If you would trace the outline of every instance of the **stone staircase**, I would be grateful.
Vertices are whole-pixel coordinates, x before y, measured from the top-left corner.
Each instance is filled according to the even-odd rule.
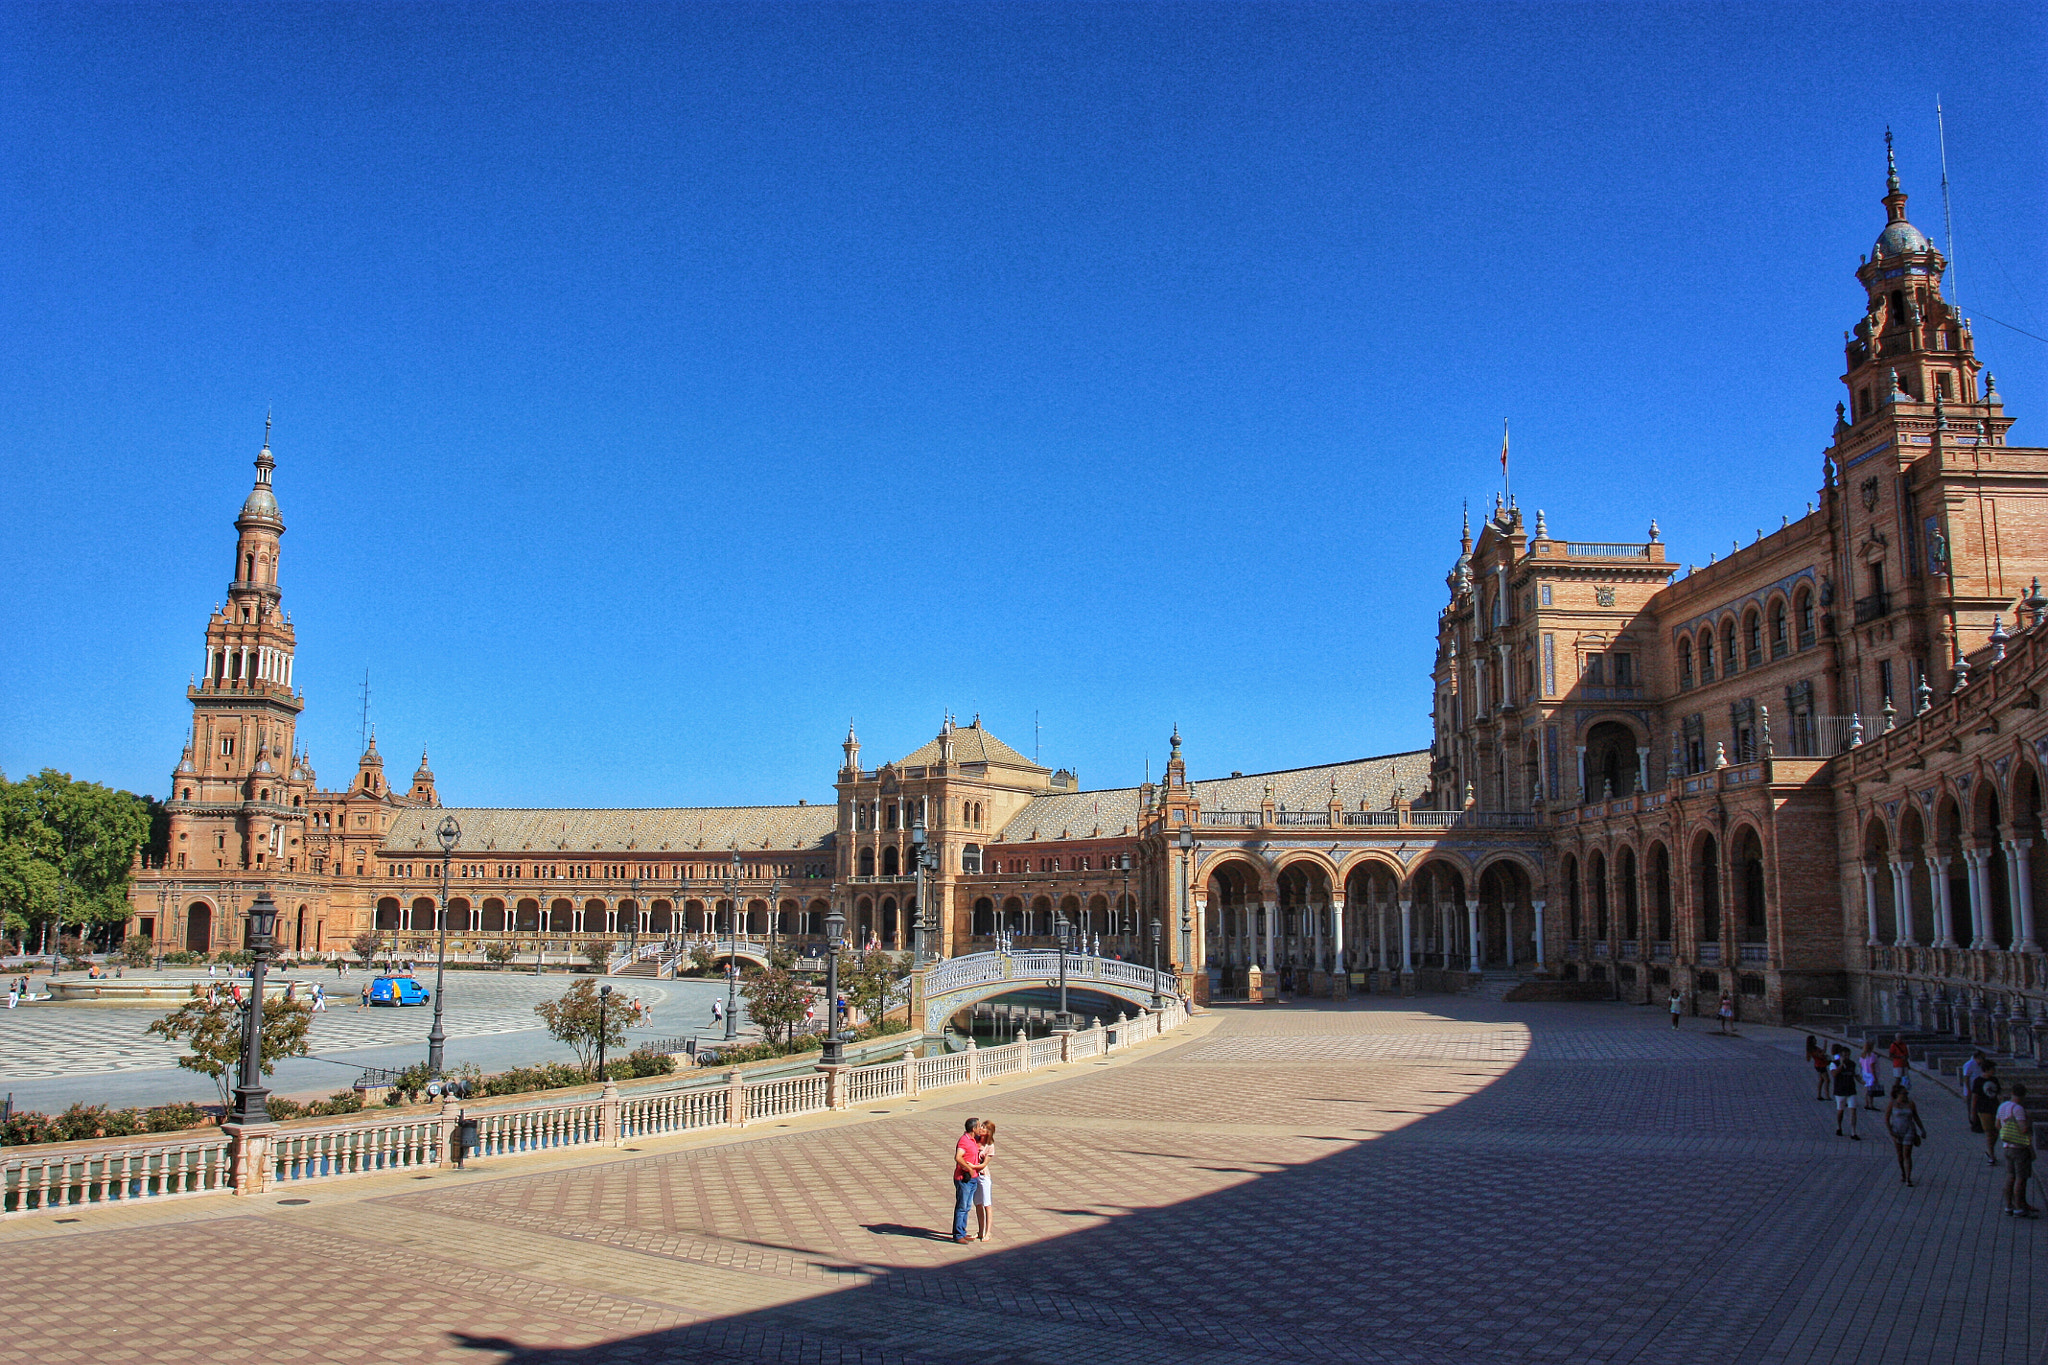
[[[647,958],[635,962],[617,971],[613,976],[622,977],[658,978],[659,974],[659,959]]]
[[[1519,971],[1507,969],[1490,969],[1483,972],[1475,983],[1461,993],[1468,997],[1479,1000],[1498,1002],[1505,1000],[1507,994],[1523,983],[1524,978]]]

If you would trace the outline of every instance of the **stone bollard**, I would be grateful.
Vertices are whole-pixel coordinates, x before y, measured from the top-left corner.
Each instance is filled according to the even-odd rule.
[[[844,1065],[822,1066],[816,1068],[825,1073],[827,1080],[826,1108],[830,1111],[844,1111],[849,1105],[848,1088],[845,1077],[849,1068]]]
[[[1058,1060],[1060,1064],[1066,1064],[1072,1060],[1072,1041],[1074,1034],[1073,1029],[1063,1029],[1056,1031],[1060,1046]]]
[[[434,1165],[441,1167],[452,1163],[450,1155],[453,1151],[458,1117],[452,1096],[445,1093],[440,1097],[439,1134]]]
[[[619,1092],[615,1081],[608,1078],[604,1083],[600,1101],[599,1116],[600,1122],[599,1141],[600,1145],[622,1146]],[[447,1102],[444,1097],[444,1113]]]
[[[979,1084],[982,1078],[981,1073],[981,1060],[979,1054],[980,1050],[975,1040],[970,1035],[966,1049],[968,1057],[968,1083],[973,1084]]]
[[[918,1063],[916,1058],[906,1055],[903,1062],[904,1072],[903,1093],[905,1098],[914,1099],[920,1096]]]
[[[727,1122],[730,1127],[745,1127],[747,1120],[747,1107],[745,1090],[741,1072],[736,1068],[726,1071],[726,1082],[728,1117]]]

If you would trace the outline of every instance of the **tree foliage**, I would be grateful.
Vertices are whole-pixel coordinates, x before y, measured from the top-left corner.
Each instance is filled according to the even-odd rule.
[[[149,836],[151,816],[146,799],[48,769],[16,783],[0,775],[0,913],[8,930],[21,933],[47,922],[85,927],[125,922],[128,916],[127,883],[134,857]]]
[[[375,959],[382,947],[381,935],[370,932],[362,932],[350,940],[350,949],[366,967]]]
[[[839,965],[839,983],[842,994],[867,1022],[873,1023],[883,1020],[905,974],[896,955],[877,949],[843,953]]]
[[[243,1008],[224,992],[212,1000],[200,995],[148,1026],[147,1033],[187,1044],[187,1054],[178,1061],[179,1067],[213,1077],[224,1105],[229,1102],[238,1079],[243,1046]],[[259,1053],[262,1074],[269,1075],[278,1059],[309,1054],[310,1004],[274,998],[263,1001]]]
[[[811,997],[808,987],[783,963],[744,979],[739,992],[747,1003],[747,1014],[771,1043],[780,1043],[788,1037],[809,1006]]]
[[[616,1051],[623,1045],[626,1029],[633,1013],[632,1003],[620,998],[606,1005],[601,1001],[597,982],[591,978],[582,978],[573,983],[557,1000],[543,1002],[533,1007],[551,1035],[572,1048],[586,1074],[593,1070],[599,1039],[603,1039],[606,1051]]]
[[[580,953],[593,969],[603,969],[611,955],[610,945],[605,941],[596,939],[585,940],[581,946]]]
[[[495,940],[485,945],[483,952],[485,959],[494,965],[501,967],[511,962],[516,955],[517,945],[509,940]]]

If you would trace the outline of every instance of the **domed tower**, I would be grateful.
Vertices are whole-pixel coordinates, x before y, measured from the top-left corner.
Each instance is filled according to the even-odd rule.
[[[284,524],[271,484],[274,467],[267,422],[265,440],[255,463],[256,479],[235,520],[238,537],[226,602],[206,622],[204,671],[187,689],[193,712],[191,738],[174,773],[168,812],[171,867],[189,870],[294,869],[310,780],[294,767],[295,724],[304,704],[294,687],[295,636],[280,607],[279,556]]]
[[[429,765],[427,751],[423,748],[420,764],[413,777],[408,799],[419,805],[437,808],[440,804],[435,784],[435,777]]]

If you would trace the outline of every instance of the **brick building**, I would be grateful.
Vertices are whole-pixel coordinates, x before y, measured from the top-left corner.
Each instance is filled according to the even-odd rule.
[[[2048,1017],[2036,903],[2048,656],[2037,576],[2048,571],[2048,451],[2007,445],[2010,423],[1965,319],[1942,297],[1943,257],[1909,221],[1896,170],[1889,167],[1883,230],[1855,272],[1862,291],[1816,503],[1724,557],[1681,573],[1652,523],[1644,541],[1570,541],[1503,499],[1460,549],[1439,620],[1429,749],[1279,772],[1190,780],[1178,732],[1161,782],[1098,791],[1025,758],[980,725],[945,719],[931,743],[869,769],[849,728],[830,804],[751,808],[443,811],[425,758],[404,792],[389,787],[373,740],[346,788],[322,791],[294,739],[293,632],[279,595],[280,513],[267,440],[241,514],[229,600],[206,624],[206,673],[190,687],[194,728],[174,780],[168,845],[136,872],[130,930],[191,950],[238,945],[244,908],[260,886],[278,897],[288,948],[332,953],[366,930],[419,953],[439,906],[438,820],[453,813],[464,834],[450,861],[449,923],[459,953],[508,936],[523,950],[725,929],[814,939],[835,905],[857,941],[953,956],[997,940],[1048,941],[1063,920],[1115,952],[1176,963],[1196,994],[1236,988],[1255,964],[1307,990],[1464,984],[1475,974],[1541,972],[1612,985],[1626,998],[1736,992],[1746,1013],[1784,1018],[1801,1000],[1851,998],[1869,1015],[1918,1019],[1967,1013],[1991,1029]]]

